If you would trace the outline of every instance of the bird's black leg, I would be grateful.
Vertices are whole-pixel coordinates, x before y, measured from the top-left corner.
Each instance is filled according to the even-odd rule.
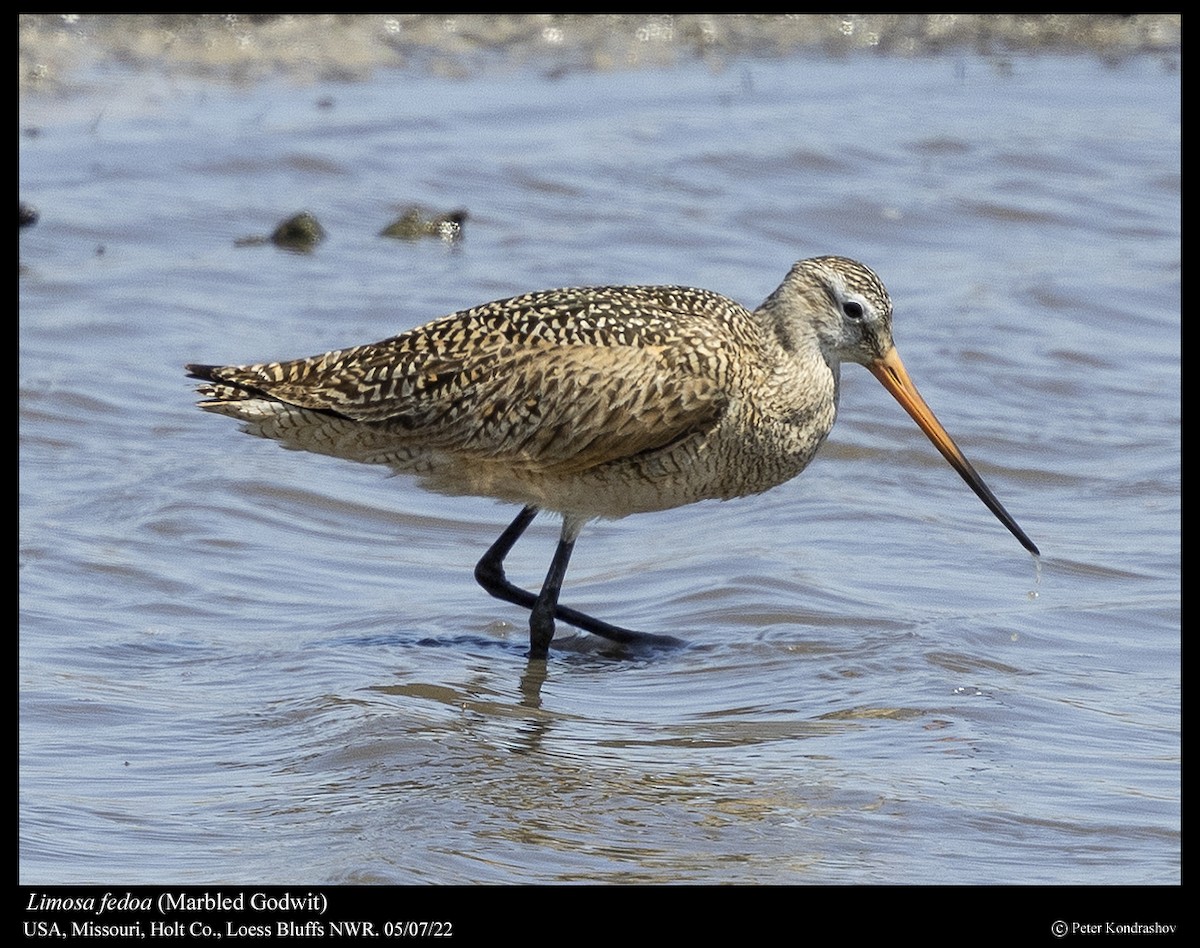
[[[563,534],[558,544],[543,586],[531,609],[530,624],[530,657],[535,659],[547,657],[550,642],[554,634],[554,622],[561,587],[574,545],[574,536],[568,536],[567,524],[564,524]]]
[[[474,574],[477,581],[491,596],[531,609],[531,657],[544,657],[554,630],[552,621],[556,618],[583,630],[620,643],[662,646],[676,646],[684,644],[677,638],[637,632],[607,623],[557,603],[558,596],[579,527],[566,520],[561,538],[540,596],[510,582],[506,577],[503,564],[506,556],[539,512],[538,507],[526,506],[477,563]]]
[[[526,506],[487,551],[475,567],[474,575],[478,583],[492,596],[531,609],[537,597],[524,589],[513,584],[507,580],[504,569],[504,559],[539,511],[536,507]]]

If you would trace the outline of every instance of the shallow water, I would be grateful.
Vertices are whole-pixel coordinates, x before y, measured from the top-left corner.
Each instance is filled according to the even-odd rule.
[[[1106,62],[1085,53],[989,57],[961,51],[919,58],[804,53],[563,72],[524,63],[445,76],[432,69],[382,68],[345,80],[268,78],[236,86],[163,63],[157,70],[96,56],[62,90],[27,90],[20,101],[20,195],[42,214],[20,237],[20,870],[21,882],[709,882],[1178,883],[1180,879],[1180,85],[1176,59],[1148,53]],[[1044,554],[1037,568],[866,372],[845,368],[840,420],[821,456],[800,478],[763,496],[592,525],[579,540],[563,601],[614,622],[687,639],[682,650],[624,657],[564,627],[546,666],[527,663],[524,615],[474,586],[472,564],[517,511],[483,500],[435,497],[384,471],[281,450],[197,409],[182,363],[272,360],[378,339],[455,309],[534,288],[585,283],[689,283],[757,305],[797,258],[826,253],[853,255],[879,271],[895,300],[897,345],[925,398]],[[409,202],[470,213],[461,243],[384,241],[375,234]],[[311,255],[234,243],[306,208],[330,234]],[[536,587],[557,537],[548,518],[509,557],[509,576]]]

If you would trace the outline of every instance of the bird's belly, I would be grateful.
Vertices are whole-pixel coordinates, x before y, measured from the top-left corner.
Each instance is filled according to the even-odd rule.
[[[672,446],[588,467],[574,468],[567,462],[549,466],[534,458],[471,455],[456,445],[441,446],[427,438],[403,438],[387,428],[360,424],[336,415],[301,409],[276,402],[253,399],[230,404],[224,411],[246,423],[246,432],[280,442],[286,447],[389,467],[398,473],[416,475],[427,488],[443,494],[484,496],[587,517],[617,518],[636,513],[669,509],[708,499],[728,499],[760,493],[791,479],[805,469],[833,425],[833,408],[807,417],[767,420],[735,416],[706,434],[697,434]]]
[[[585,517],[617,518],[631,514],[669,509],[704,500],[725,500],[764,492],[797,476],[809,464],[832,425],[832,412],[827,423],[823,418],[794,432],[786,426],[754,431],[739,430],[736,437],[721,429],[706,436],[695,436],[665,450],[654,451],[580,470],[548,470],[535,465],[514,464],[512,460],[480,461],[426,453],[423,458],[397,457],[392,467],[419,475],[428,488],[444,493],[482,495]]]

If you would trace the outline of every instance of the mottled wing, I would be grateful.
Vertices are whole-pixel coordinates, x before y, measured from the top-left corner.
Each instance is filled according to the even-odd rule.
[[[667,350],[574,346],[544,346],[502,351],[473,379],[471,359],[460,374],[446,380],[439,396],[423,404],[420,411],[399,415],[388,423],[403,427],[415,420],[426,444],[464,457],[503,461],[543,473],[568,474],[664,448],[715,426],[726,408],[726,397],[711,379],[693,375],[674,365]]]
[[[592,289],[584,291],[554,291],[495,303],[439,320],[377,344],[336,351],[305,360],[237,367],[189,366],[194,376],[205,379],[203,408],[256,422],[271,410],[264,400],[329,416],[334,429],[358,425],[374,459],[389,442],[399,448],[419,447],[445,456],[505,462],[530,470],[567,474],[665,447],[717,424],[727,400],[717,380],[695,359],[695,330],[681,331],[677,308],[694,318],[697,300],[678,302],[679,288]],[[307,448],[302,418],[289,418],[281,438],[279,425],[256,431]],[[702,294],[705,306],[735,305],[713,294]],[[340,453],[322,445],[322,453]]]

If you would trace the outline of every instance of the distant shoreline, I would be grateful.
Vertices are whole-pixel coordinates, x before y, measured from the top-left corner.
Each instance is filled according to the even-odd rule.
[[[250,82],[281,76],[297,81],[362,80],[378,69],[408,69],[451,78],[523,68],[541,69],[552,79],[577,72],[669,66],[699,60],[719,69],[732,59],[802,55],[838,56],[856,54],[916,56],[973,54],[1006,57],[1042,53],[1090,53],[1114,60],[1137,54],[1179,55],[1181,48],[1181,14],[1112,15],[912,14],[828,15],[469,15],[139,15],[25,14],[19,16],[19,90],[23,92],[68,88],[74,73],[97,61],[116,61],[131,69],[154,69],[230,82]]]

